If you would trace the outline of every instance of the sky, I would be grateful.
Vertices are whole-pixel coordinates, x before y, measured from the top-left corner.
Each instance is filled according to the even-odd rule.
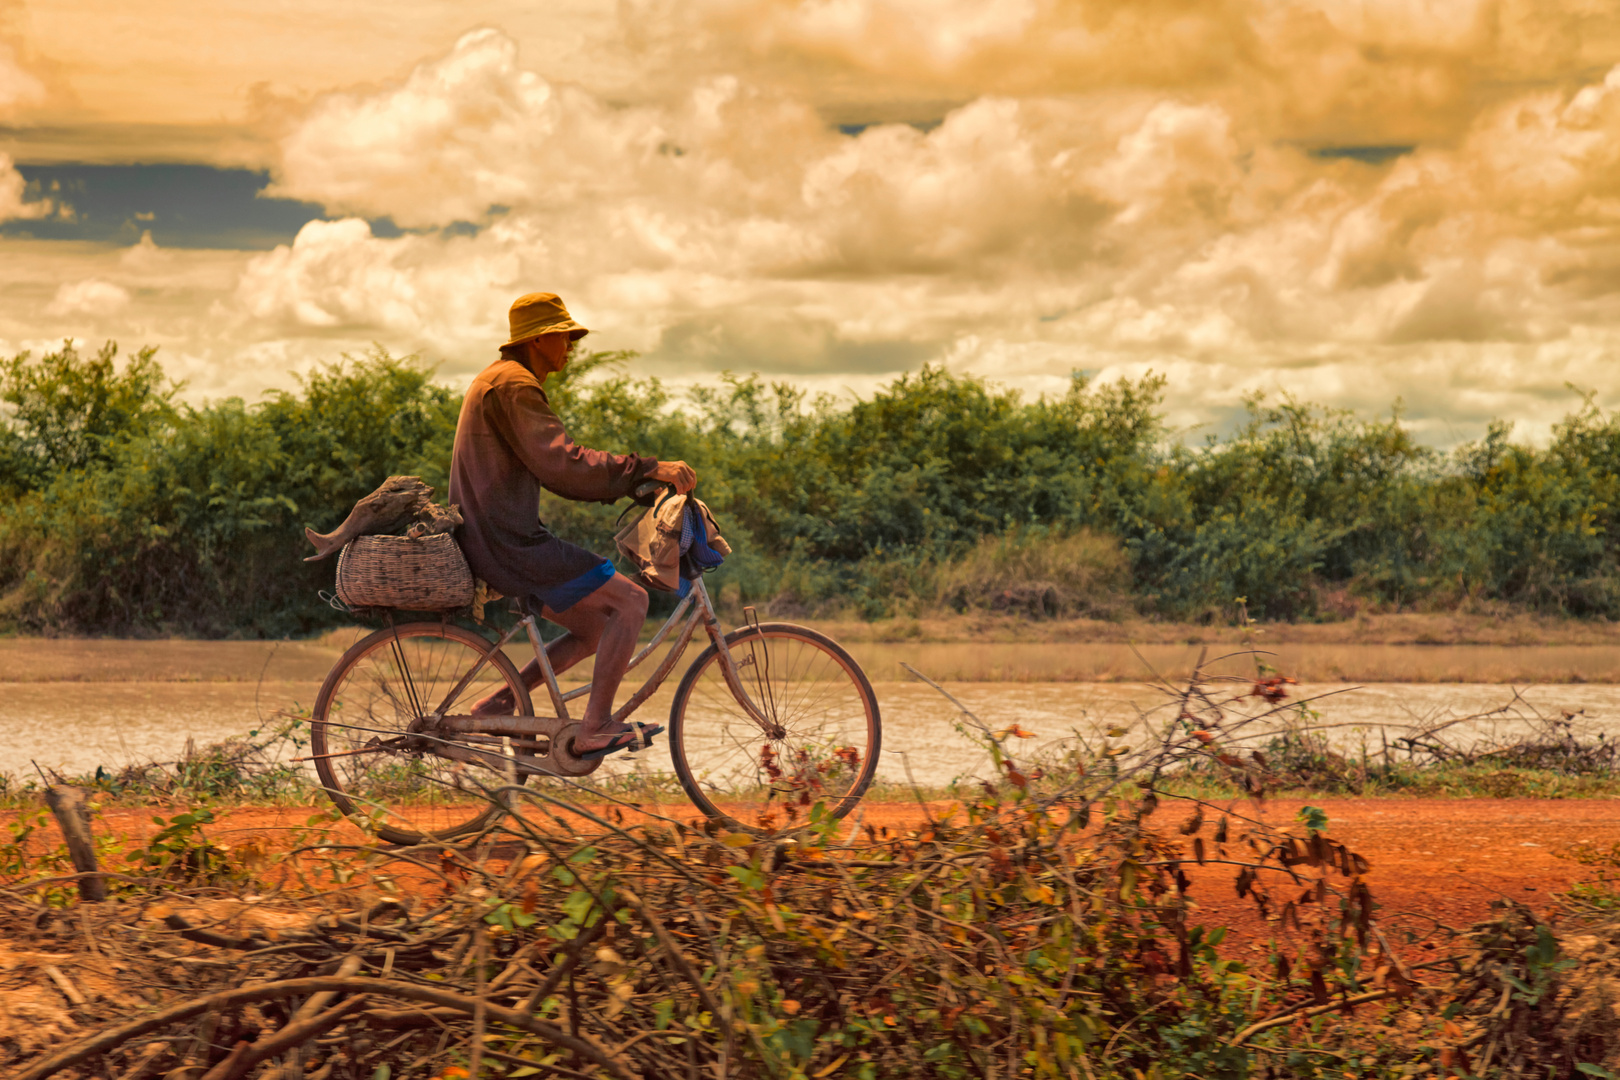
[[[151,346],[190,399],[249,398],[370,345],[423,357],[456,386],[493,359],[512,298],[533,290],[560,292],[596,348],[636,350],[634,369],[681,387],[744,371],[834,394],[862,395],[929,362],[1033,393],[1063,392],[1075,371],[1102,380],[1163,374],[1169,420],[1190,435],[1228,429],[1252,396],[1293,397],[1375,416],[1399,405],[1422,439],[1441,446],[1477,437],[1496,416],[1538,440],[1588,392],[1604,408],[1620,407],[1620,10],[1615,0],[572,0],[456,3],[0,0],[0,357],[78,342]]]

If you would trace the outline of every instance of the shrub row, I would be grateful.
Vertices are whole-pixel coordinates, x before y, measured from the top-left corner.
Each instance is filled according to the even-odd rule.
[[[726,376],[678,398],[655,380],[631,375],[625,353],[596,353],[575,362],[550,395],[580,443],[689,460],[737,552],[718,578],[732,596],[878,616],[937,607],[998,607],[1041,614],[1208,616],[1241,596],[1264,619],[1318,618],[1351,604],[1434,607],[1490,602],[1582,616],[1620,615],[1614,520],[1620,501],[1620,421],[1585,401],[1559,425],[1545,448],[1512,441],[1510,424],[1494,423],[1485,438],[1445,453],[1417,443],[1398,415],[1372,420],[1299,402],[1251,403],[1248,420],[1230,435],[1191,445],[1162,423],[1160,377],[1100,385],[1077,376],[1066,394],[1029,400],[979,379],[925,367],[852,404],[747,377]],[[196,406],[180,403],[149,348],[121,363],[111,342],[91,356],[68,344],[57,353],[0,360],[0,625],[27,631],[276,635],[312,632],[340,618],[315,598],[330,581],[330,564],[303,565],[302,524],[327,530],[386,475],[413,472],[443,490],[460,395],[416,361],[374,353],[337,362],[252,405],[235,398]],[[541,513],[559,533],[609,553],[618,508],[548,499]]]

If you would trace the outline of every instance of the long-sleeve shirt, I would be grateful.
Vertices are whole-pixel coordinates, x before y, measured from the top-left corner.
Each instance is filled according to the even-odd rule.
[[[464,522],[456,536],[474,573],[503,595],[525,596],[534,589],[568,582],[598,565],[600,557],[552,536],[537,515],[541,488],[573,500],[611,502],[630,495],[635,485],[658,465],[657,458],[615,454],[580,447],[571,440],[548,401],[539,381],[522,363],[502,357],[478,375],[467,390],[458,421],[453,450],[449,499],[460,506]]]

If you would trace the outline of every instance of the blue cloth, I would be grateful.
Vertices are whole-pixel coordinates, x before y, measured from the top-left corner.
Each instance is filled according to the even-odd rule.
[[[719,567],[723,561],[723,557],[708,545],[706,527],[701,510],[692,502],[688,502],[682,517],[682,529],[680,545],[679,575],[680,581],[677,595],[684,598],[690,592],[692,580],[703,574]]]
[[[695,505],[689,503],[683,522],[682,553],[696,570],[704,572],[717,568],[723,563],[723,557],[707,544],[707,532],[702,513]]]
[[[597,565],[583,573],[559,585],[537,588],[533,593],[547,608],[556,613],[564,612],[575,604],[593,593],[615,575],[615,569],[612,563],[602,558]]]

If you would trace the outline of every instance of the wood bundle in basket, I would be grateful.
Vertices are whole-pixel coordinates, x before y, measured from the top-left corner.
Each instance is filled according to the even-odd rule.
[[[439,534],[414,539],[400,536],[372,535],[359,537],[346,544],[340,553],[337,574],[337,594],[344,603],[357,608],[392,608],[421,611],[444,611],[471,605],[474,597],[474,578],[462,553],[450,534]]]

